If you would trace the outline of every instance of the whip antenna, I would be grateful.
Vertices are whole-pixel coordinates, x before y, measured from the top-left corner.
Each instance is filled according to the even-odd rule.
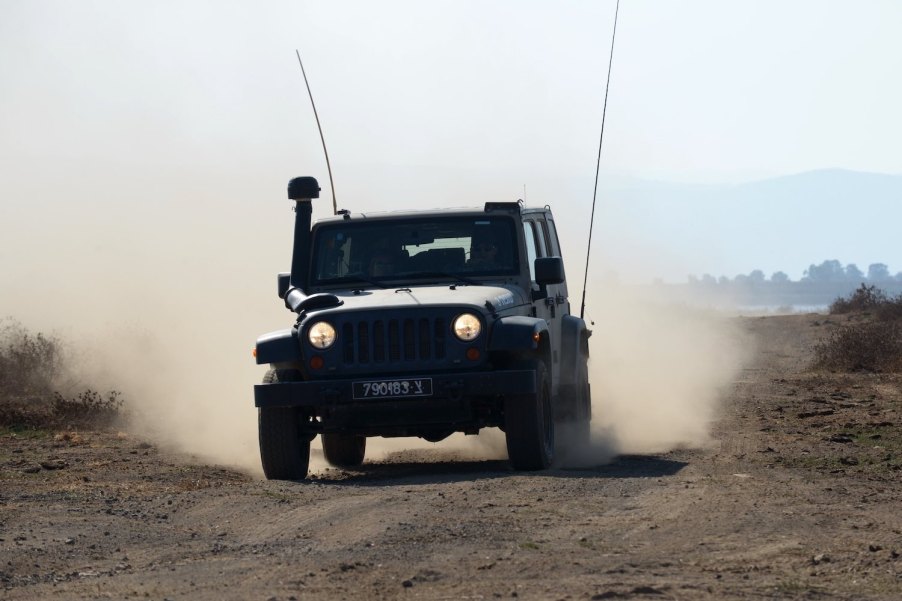
[[[337,204],[331,166],[320,122],[313,98],[308,79],[298,50],[296,49],[297,56],[308,93],[321,139],[327,165],[327,169],[330,182],[330,187],[332,191],[333,209],[333,214],[338,214]]]
[[[617,0],[615,14],[606,84],[599,144],[592,204],[585,270],[582,299],[580,313],[580,318],[584,319],[586,293],[589,265],[589,258],[591,247],[592,235],[597,194],[600,166],[606,111],[612,64],[617,22],[619,11],[619,0]]]

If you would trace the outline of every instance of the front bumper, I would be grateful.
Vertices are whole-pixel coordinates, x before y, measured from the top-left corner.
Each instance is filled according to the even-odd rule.
[[[455,401],[476,397],[492,397],[502,395],[527,395],[536,393],[535,371],[530,370],[501,370],[496,371],[444,374],[418,374],[415,378],[432,378],[433,394],[427,397],[386,397],[378,399],[353,399],[353,382],[371,381],[379,377],[278,383],[254,385],[255,407],[306,407],[367,406],[380,402],[427,405],[437,401]]]

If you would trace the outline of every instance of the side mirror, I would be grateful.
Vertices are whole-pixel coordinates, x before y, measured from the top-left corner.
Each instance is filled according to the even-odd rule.
[[[535,281],[540,286],[559,284],[565,281],[564,267],[562,257],[549,257],[537,258],[534,263]]]
[[[277,279],[277,287],[278,297],[283,300],[290,286],[290,272],[283,272],[278,274]]]

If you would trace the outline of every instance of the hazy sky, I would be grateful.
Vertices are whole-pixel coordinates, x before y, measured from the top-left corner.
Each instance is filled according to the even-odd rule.
[[[164,2],[0,0],[0,209],[0,234],[21,244],[17,253],[61,244],[51,226],[65,224],[90,232],[98,260],[110,253],[133,253],[151,265],[161,242],[147,231],[178,220],[196,250],[217,236],[239,236],[246,244],[243,260],[269,273],[287,265],[290,224],[284,201],[284,185],[292,175],[317,175],[329,195],[320,144],[294,53],[302,53],[326,133],[341,206],[357,211],[470,204],[525,196],[528,204],[551,204],[566,228],[571,261],[584,244],[615,2],[481,2]],[[902,3],[892,0],[622,1],[601,170],[606,191],[639,179],[708,184],[736,183],[825,167],[902,174],[902,77]],[[821,249],[773,252],[771,264],[757,264],[753,244],[743,255],[697,265],[688,261],[707,256],[704,232],[719,227],[693,215],[699,249],[684,254],[659,239],[641,273],[679,281],[688,273],[734,274],[756,268],[785,270],[796,278],[807,264],[834,257],[844,262],[888,261],[897,272],[902,260],[889,241],[858,256],[823,256]],[[844,218],[818,225],[835,238]],[[0,269],[15,269],[8,245]],[[657,266],[654,256],[687,258]],[[601,204],[600,220],[620,209]],[[825,206],[825,213],[843,213],[849,207]],[[885,219],[902,224],[902,208]],[[324,200],[315,215],[332,212]]]

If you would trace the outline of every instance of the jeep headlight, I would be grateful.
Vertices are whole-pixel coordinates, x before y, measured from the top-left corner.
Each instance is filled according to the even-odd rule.
[[[312,325],[308,331],[308,339],[311,345],[316,348],[322,350],[329,348],[334,343],[336,336],[335,328],[330,324],[324,321],[320,321]]]
[[[481,323],[478,317],[470,313],[464,313],[457,317],[453,323],[453,330],[456,337],[462,341],[467,342],[474,340],[478,337],[481,331]]]

